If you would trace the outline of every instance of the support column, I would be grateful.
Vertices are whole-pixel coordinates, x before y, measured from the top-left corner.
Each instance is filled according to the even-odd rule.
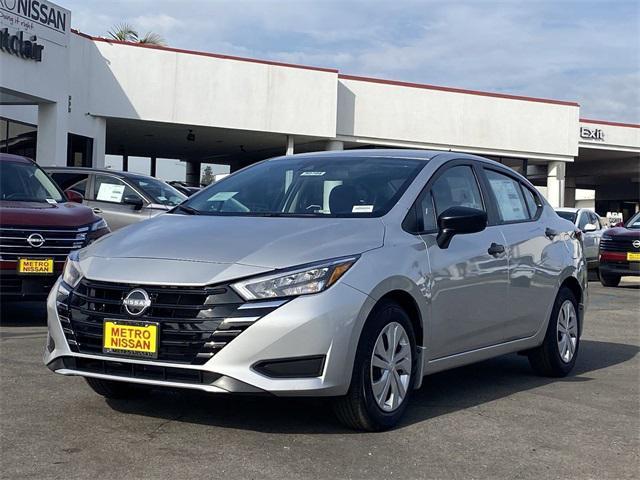
[[[344,142],[339,140],[328,140],[326,144],[325,150],[330,151],[335,151],[344,150]]]
[[[567,207],[574,208],[576,203],[576,193],[575,178],[565,178],[564,201],[564,206]]]
[[[55,103],[38,104],[38,126],[36,152],[36,159],[38,164],[48,166],[67,166],[67,148],[68,126],[68,116],[67,105],[60,102]]]
[[[94,125],[93,150],[91,164],[93,168],[105,168],[106,140],[106,119],[98,117],[94,119]]]
[[[128,154],[124,153],[126,154],[123,154],[122,171],[127,172],[128,170]]]
[[[287,138],[287,142],[286,151],[285,155],[293,155],[294,153],[294,137],[288,134]]]
[[[186,173],[185,180],[188,185],[193,186],[200,186],[200,179],[201,163],[197,161],[186,160]]]
[[[553,208],[564,207],[565,174],[565,162],[554,161],[556,162],[549,162],[547,172],[547,199]]]
[[[156,176],[157,164],[157,158],[155,157],[151,157],[150,160],[150,176],[154,177]]]

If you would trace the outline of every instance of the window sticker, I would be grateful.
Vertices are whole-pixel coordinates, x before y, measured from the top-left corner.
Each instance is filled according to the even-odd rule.
[[[56,200],[55,199],[47,198],[46,197],[46,202],[50,204],[57,204]]]
[[[373,210],[373,205],[354,205],[352,209],[352,213],[371,213]]]
[[[226,201],[234,196],[239,192],[218,192],[209,198],[208,201]]]
[[[100,184],[100,185],[96,200],[101,201],[114,202],[121,203],[125,187],[124,185],[113,184],[105,183]]]
[[[301,176],[321,176],[325,175],[326,172],[322,171],[323,172],[317,171],[306,171],[301,173]]]

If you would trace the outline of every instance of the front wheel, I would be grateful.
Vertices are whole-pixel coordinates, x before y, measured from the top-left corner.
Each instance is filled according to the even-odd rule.
[[[578,303],[572,291],[566,287],[562,287],[557,296],[544,340],[542,345],[528,352],[528,357],[533,370],[540,375],[554,377],[564,377],[571,371],[575,364],[578,354],[580,338],[580,331],[578,313]]]
[[[621,280],[621,276],[619,275],[605,275],[601,273],[600,274],[600,280],[602,285],[608,287],[617,287],[619,284]]]
[[[414,332],[408,314],[396,302],[384,301],[375,307],[365,325],[357,348],[351,384],[346,396],[337,398],[333,401],[334,410],[339,420],[348,427],[359,430],[377,431],[391,428],[398,423],[406,408],[415,380],[417,360]]]

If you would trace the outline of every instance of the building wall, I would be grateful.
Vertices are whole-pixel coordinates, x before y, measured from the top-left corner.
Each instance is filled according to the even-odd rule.
[[[632,125],[613,122],[609,122],[581,119],[579,124],[580,132],[579,144],[583,147],[606,149],[612,149],[618,151],[640,152],[640,129],[638,125]]]
[[[177,52],[164,49],[145,48],[102,41],[95,41],[77,36],[73,43],[72,68],[82,72],[82,76],[73,77],[72,90],[81,92],[92,115],[174,123],[323,137],[335,137],[337,72],[219,58],[212,56]]]
[[[465,93],[347,78],[341,77],[338,86],[338,135],[347,138],[377,142],[405,142],[410,145],[423,144],[430,147],[452,149],[460,151],[469,150],[480,153],[571,161],[577,154],[578,133],[576,127],[578,120],[579,107],[575,104],[563,104],[521,100]]]

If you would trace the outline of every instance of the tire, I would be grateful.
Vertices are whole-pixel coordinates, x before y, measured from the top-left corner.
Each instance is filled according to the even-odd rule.
[[[134,384],[126,382],[99,379],[95,378],[85,377],[85,380],[94,392],[108,399],[120,399],[141,397],[147,394],[152,389],[145,385]]]
[[[578,355],[580,343],[580,319],[578,313],[578,303],[572,291],[566,287],[562,287],[557,295],[542,345],[528,352],[529,361],[534,371],[541,376],[554,377],[563,377],[569,374],[575,364]],[[562,319],[568,317],[567,311],[572,311],[574,315],[573,320],[566,321]],[[567,343],[562,343],[561,338],[565,338]],[[563,328],[565,333],[560,332]],[[568,330],[572,332],[567,334]]]
[[[357,348],[350,387],[346,395],[333,399],[333,408],[338,419],[347,427],[357,430],[378,431],[388,429],[396,425],[406,409],[413,387],[417,370],[417,356],[414,331],[408,315],[397,303],[390,301],[381,301],[371,312],[362,332]],[[397,348],[383,352],[386,359],[391,354],[392,361],[387,364],[396,365],[394,371],[386,371],[372,364],[374,350],[381,340],[384,349],[384,338],[388,342],[394,332],[402,339]],[[385,408],[382,407],[374,394],[374,381],[377,386],[384,385],[379,391]],[[402,391],[401,384],[404,388],[405,396],[391,394],[393,390]],[[384,358],[376,349],[376,365]],[[409,358],[405,348],[409,348]]]
[[[601,273],[600,276],[600,281],[603,286],[608,287],[616,287],[620,284],[621,276],[619,275],[605,275]]]

